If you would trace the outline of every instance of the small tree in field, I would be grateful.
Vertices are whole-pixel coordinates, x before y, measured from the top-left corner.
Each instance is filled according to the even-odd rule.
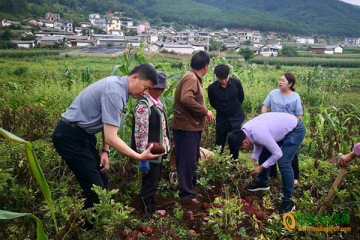
[[[279,56],[284,57],[297,57],[298,55],[298,54],[295,48],[287,45],[284,45],[282,49],[279,52]]]
[[[245,60],[246,61],[250,59],[255,57],[254,52],[249,48],[242,48],[241,50],[240,48],[239,54],[243,56]]]

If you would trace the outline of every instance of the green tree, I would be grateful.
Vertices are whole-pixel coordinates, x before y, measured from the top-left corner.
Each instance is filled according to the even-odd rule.
[[[210,39],[209,44],[209,51],[218,51],[216,50],[220,49],[221,46],[220,43],[212,39]]]
[[[244,48],[240,49],[239,54],[243,56],[245,60],[246,61],[250,59],[255,57],[254,53],[251,49],[247,47],[248,48]]]
[[[17,35],[13,33],[10,29],[6,29],[3,33],[0,34],[0,39],[7,40],[13,39],[18,37],[17,36]]]
[[[298,52],[296,51],[295,47],[287,46],[289,45],[284,45],[282,49],[279,52],[279,56],[286,57],[296,57],[298,56]]]
[[[251,46],[252,45],[252,41],[248,40],[244,42],[244,45],[247,46]]]

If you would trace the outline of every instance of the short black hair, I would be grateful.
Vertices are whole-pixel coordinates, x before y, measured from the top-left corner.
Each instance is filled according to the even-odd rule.
[[[229,144],[231,148],[237,149],[243,145],[243,142],[246,138],[247,137],[243,130],[238,129],[231,132],[228,137]]]
[[[191,63],[191,68],[198,70],[202,69],[203,68],[210,63],[210,58],[207,52],[203,51],[200,51],[196,53],[192,56]]]
[[[129,73],[129,76],[134,74],[138,74],[140,80],[149,80],[154,83],[155,86],[158,82],[158,78],[157,73],[154,67],[149,64],[141,64],[137,66]]]
[[[222,80],[227,78],[229,74],[230,70],[229,66],[228,66],[225,64],[220,64],[215,67],[214,72],[217,77],[218,78]]]

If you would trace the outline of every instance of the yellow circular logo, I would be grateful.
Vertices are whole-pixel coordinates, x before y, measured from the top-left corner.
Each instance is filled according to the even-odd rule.
[[[285,227],[288,231],[293,231],[295,227],[295,223],[296,225],[294,217],[289,213],[285,213],[287,214],[284,214],[283,218],[283,222]],[[291,220],[291,224],[289,223],[289,219]]]

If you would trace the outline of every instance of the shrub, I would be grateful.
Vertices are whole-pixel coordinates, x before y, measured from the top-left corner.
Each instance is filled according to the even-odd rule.
[[[28,67],[24,67],[20,66],[21,67],[17,67],[14,71],[14,74],[18,76],[22,75],[28,71]]]

